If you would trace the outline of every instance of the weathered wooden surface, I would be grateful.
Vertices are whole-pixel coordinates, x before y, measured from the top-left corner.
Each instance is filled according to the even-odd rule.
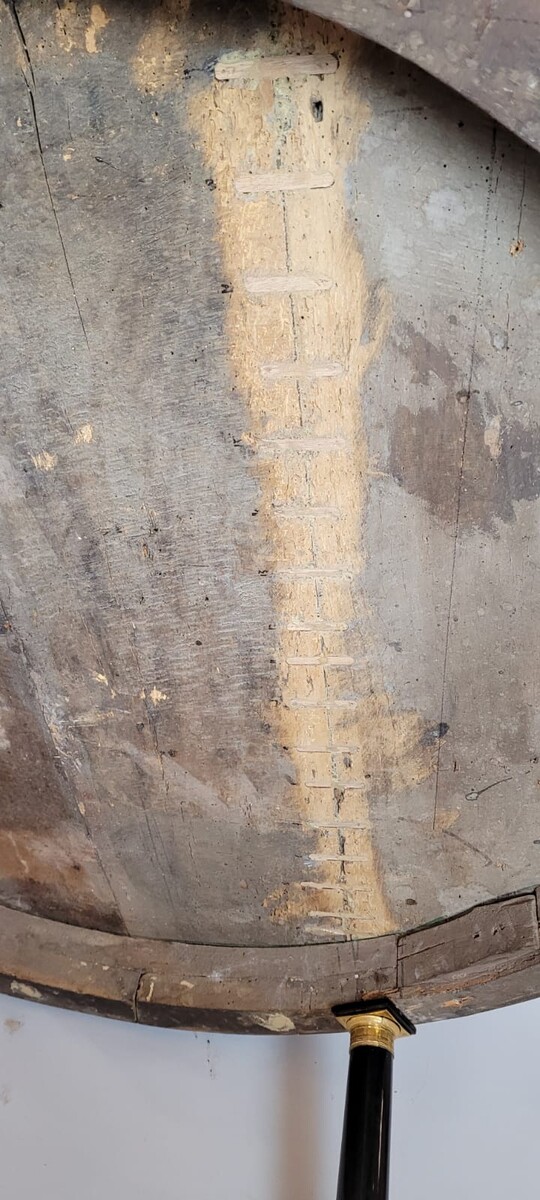
[[[486,905],[423,932],[332,945],[280,948],[233,948],[174,944],[105,934],[6,911],[0,932],[0,989],[23,998],[148,1024],[238,1032],[278,1033],[336,1031],[340,1028],[330,1009],[341,1002],[384,995],[392,997],[415,1022],[432,1021],[506,1005],[540,994],[540,948],[536,899],[534,893]]]
[[[423,6],[416,0],[301,0],[301,7],[335,21],[405,57],[475,102],[502,123],[536,148],[540,150],[540,122],[538,102],[540,47],[540,23],[536,0],[496,0],[486,5],[483,0],[435,0]]]
[[[0,311],[2,558],[2,739],[0,747],[0,898],[3,922],[51,920],[100,946],[163,941],[183,963],[216,946],[252,949],[260,976],[268,947],[284,972],[288,947],[301,957],[303,987],[317,969],[317,943],[338,943],[328,954],[363,954],[358,939],[391,936],[537,884],[540,868],[536,604],[539,546],[538,291],[539,170],[535,153],[430,79],[344,31],[292,9],[249,5],[241,20],[209,5],[24,3],[0,13],[2,189]],[[135,948],[124,984],[103,994],[107,1004],[128,1004],[146,971]],[[177,980],[158,973],[155,1014],[177,1011]]]

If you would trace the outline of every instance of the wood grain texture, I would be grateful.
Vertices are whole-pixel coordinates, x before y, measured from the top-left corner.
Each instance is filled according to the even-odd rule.
[[[221,996],[224,1012],[310,1023],[309,981],[322,971],[314,1021],[324,1028],[330,1003],[350,996],[356,955],[367,992],[395,991],[422,1014],[451,1015],[453,1002],[479,1007],[535,991],[536,965],[531,903],[504,901],[499,934],[465,916],[452,923],[452,954],[413,931],[516,892],[531,895],[539,879],[537,574],[540,561],[538,349],[530,328],[538,310],[540,171],[533,152],[434,81],[342,29],[296,9],[252,2],[239,14],[211,5],[23,1],[0,10],[2,153],[0,317],[2,559],[0,565],[0,910],[7,937],[4,979],[146,1014],[150,1020],[216,1020]],[[204,988],[185,1006],[178,990],[200,955],[205,982],[218,946],[233,973],[230,993]],[[65,958],[94,963],[81,947],[85,936],[99,951],[91,973],[64,987]],[[99,956],[122,947],[115,987],[97,986],[115,965]],[[15,930],[29,938],[27,959],[14,957]],[[178,962],[168,977],[158,942]]]
[[[405,935],[399,940],[392,936],[323,946],[256,949],[183,945],[116,936],[5,911],[0,929],[0,989],[23,998],[148,1024],[229,1032],[275,1033],[340,1031],[331,1009],[335,1004],[388,995],[418,1024],[510,1004],[540,994],[540,953],[536,896],[530,895],[501,900],[424,931]]]
[[[433,926],[426,930],[410,934],[400,942],[399,950],[400,986],[404,988],[445,976],[452,977],[469,969],[473,975],[477,972],[478,964],[500,960],[504,965],[511,956],[519,956],[526,950],[534,949],[538,942],[538,922],[535,896],[521,896],[511,900],[497,902],[463,915],[452,927],[452,937],[448,937],[446,926]]]
[[[273,863],[293,879],[308,844],[283,812],[282,823],[267,817],[286,790],[289,765],[283,750],[264,735],[263,706],[275,687],[273,615],[262,565],[264,546],[256,520],[257,490],[241,438],[246,425],[243,399],[231,383],[222,329],[227,300],[214,229],[213,202],[203,163],[174,91],[161,94],[157,125],[155,101],[140,85],[134,61],[147,55],[149,32],[181,37],[180,20],[169,33],[151,6],[128,17],[121,5],[88,53],[85,41],[93,9],[68,5],[54,14],[47,4],[21,6],[18,19],[2,8],[2,94],[7,142],[2,214],[4,231],[2,378],[7,384],[1,416],[10,446],[3,458],[3,590],[10,627],[24,649],[18,667],[47,726],[47,752],[70,797],[70,817],[85,828],[115,896],[107,901],[129,933],[198,939],[205,923],[214,940],[257,939],[263,923],[271,941],[279,937],[261,903],[276,885]],[[20,824],[32,828],[38,798],[20,775],[11,799]],[[23,876],[20,887],[10,882],[10,899],[46,916],[60,915],[43,891],[32,898]],[[97,899],[87,910],[86,924],[110,925],[109,914],[96,921]],[[82,905],[75,888],[62,913]],[[26,220],[33,213],[31,255]],[[63,837],[54,815],[51,837]],[[36,856],[50,853],[37,839]]]

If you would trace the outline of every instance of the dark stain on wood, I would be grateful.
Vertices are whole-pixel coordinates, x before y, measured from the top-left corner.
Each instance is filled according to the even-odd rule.
[[[411,322],[403,322],[398,329],[397,345],[414,367],[410,382],[415,385],[421,384],[429,386],[434,375],[449,387],[458,380],[458,368],[452,356],[444,346],[438,346],[419,330],[414,327]]]
[[[515,519],[515,507],[518,502],[536,500],[540,495],[540,427],[533,424],[528,427],[516,421],[508,422],[485,407],[477,396],[451,393],[436,404],[416,411],[405,405],[398,408],[393,425],[388,467],[400,486],[423,501],[436,518],[451,528],[455,526],[459,502],[459,527],[464,530],[479,529],[496,535],[498,521],[511,522]],[[428,378],[434,359],[427,357],[424,375]]]
[[[28,672],[16,635],[12,632],[0,645],[2,689],[2,708],[0,712],[2,751],[0,758],[0,825],[3,830],[12,832],[27,827],[28,813],[20,802],[20,791],[32,798],[35,809],[32,822],[33,831],[38,836],[50,832],[69,819],[72,809],[66,791],[62,767],[55,755],[54,744],[28,685]]]
[[[73,803],[66,774],[32,687],[29,665],[15,631],[10,623],[10,631],[0,643],[0,674],[2,681],[2,704],[0,712],[0,903],[34,914],[117,933],[125,933],[125,928],[81,814]]]
[[[33,915],[46,915],[48,919],[62,921],[67,914],[72,925],[118,934],[125,932],[125,926],[120,915],[112,907],[107,911],[105,907],[92,902],[93,897],[89,888],[89,881],[79,864],[73,863],[65,871],[54,869],[54,879],[49,883],[17,878],[3,877],[0,883],[0,903]],[[35,871],[40,868],[29,858],[29,871]],[[34,849],[39,861],[40,849],[39,842]],[[4,868],[0,858],[0,870]]]

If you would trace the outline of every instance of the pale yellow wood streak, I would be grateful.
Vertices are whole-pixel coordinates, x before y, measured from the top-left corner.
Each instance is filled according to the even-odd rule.
[[[133,63],[133,69],[136,85],[143,91],[152,95],[158,95],[178,87],[182,80],[185,61],[185,24],[190,8],[190,0],[164,0],[158,5],[149,7],[148,26],[139,43]]]
[[[77,0],[66,0],[62,5],[57,4],[54,9],[54,19],[57,44],[67,53],[77,50],[85,49],[88,54],[98,54],[102,48],[102,34],[110,22],[111,18],[103,6],[98,3],[92,3],[88,6],[77,3]]]
[[[361,377],[379,351],[388,322],[388,304],[383,300],[372,339],[362,342],[368,298],[364,264],[345,200],[346,175],[368,117],[356,60],[357,42],[344,31],[294,10],[282,10],[279,53],[336,54],[339,70],[316,80],[309,76],[269,80],[257,75],[240,83],[216,80],[199,92],[190,112],[212,178],[225,276],[233,287],[227,301],[231,370],[249,405],[251,426],[243,439],[253,450],[262,496],[260,513],[268,532],[268,569],[280,624],[278,653],[281,693],[269,717],[296,768],[296,786],[291,788],[290,805],[319,842],[303,882],[285,886],[266,901],[276,921],[299,923],[314,936],[374,936],[396,927],[386,901],[373,842],[368,801],[374,778],[389,791],[410,785],[432,769],[432,752],[418,749],[423,724],[415,713],[393,713],[373,651],[372,618],[357,586],[362,568],[361,530],[368,475],[367,446],[362,426]],[[255,176],[275,182],[281,171],[285,180],[333,179],[333,186],[239,196],[238,181]],[[273,286],[259,296],[246,280],[289,275],[295,281],[289,292]],[[329,290],[297,287],[303,278],[332,280]],[[260,37],[254,50],[263,55],[277,45]],[[320,362],[333,365],[331,370],[312,370]]]

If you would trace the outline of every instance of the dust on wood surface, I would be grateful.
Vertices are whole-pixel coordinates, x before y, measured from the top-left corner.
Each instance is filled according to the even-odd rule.
[[[538,350],[530,329],[537,307],[539,168],[533,153],[456,97],[343,30],[292,9],[250,4],[242,21],[206,5],[43,4],[28,0],[0,11],[3,180],[2,197],[2,639],[0,903],[14,910],[116,935],[214,945],[273,947],[376,937],[446,917],[510,891],[534,888],[539,869],[535,603],[538,561]]]

